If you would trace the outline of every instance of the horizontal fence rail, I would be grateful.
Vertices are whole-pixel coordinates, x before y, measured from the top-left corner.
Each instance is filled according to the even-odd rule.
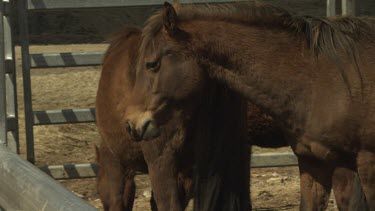
[[[28,9],[33,10],[59,9],[74,9],[95,8],[118,7],[146,6],[161,6],[166,0],[104,0],[71,0],[28,0]],[[231,2],[246,1],[244,0],[180,0],[179,3],[193,3],[197,4],[202,3],[224,3]]]
[[[97,164],[93,163],[90,163],[86,164],[72,164],[58,165],[42,166],[38,168],[53,178],[58,180],[61,179],[70,179],[89,178],[93,178],[97,176],[98,166]]]
[[[30,60],[31,68],[44,68],[65,67],[89,66],[97,65],[101,65],[103,60],[104,52],[83,52],[79,53],[70,52],[66,53],[43,54],[30,54]]]
[[[90,178],[97,177],[98,165],[94,163],[89,163],[87,164],[72,164],[60,165],[46,166],[38,167],[43,171],[55,179],[59,180],[64,179]],[[297,157],[292,153],[264,153],[260,154],[253,154],[251,158],[251,168],[272,167],[281,167],[294,166],[298,165]],[[138,175],[142,175],[144,173],[137,172]]]
[[[292,153],[264,153],[260,154],[253,154],[251,157],[251,168],[270,167],[279,167],[294,166],[298,165],[298,161],[296,156]]]
[[[51,178],[30,163],[23,160],[16,154],[10,151],[7,147],[0,145],[0,179],[0,205],[6,210],[57,210],[72,211],[76,210],[87,211],[97,210],[90,205],[89,205],[82,199],[66,189],[61,185],[57,183]]]
[[[95,122],[95,110],[94,108],[90,108],[88,109],[69,109],[57,110],[37,111],[33,111],[34,115],[34,125],[46,125],[63,124],[82,123]]]

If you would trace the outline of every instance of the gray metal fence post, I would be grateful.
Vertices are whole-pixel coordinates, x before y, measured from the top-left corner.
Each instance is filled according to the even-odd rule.
[[[326,16],[328,17],[337,15],[336,14],[336,0],[327,0],[326,11]]]
[[[357,14],[357,0],[342,0],[342,15],[347,15],[356,16]]]
[[[5,62],[4,41],[4,23],[3,19],[4,11],[4,4],[2,0],[0,0],[0,144],[6,144],[6,139],[7,141],[6,134],[7,123],[6,106],[6,95],[5,76],[6,73],[5,68]]]
[[[10,14],[10,4],[9,0],[0,0],[0,144],[6,144],[13,152],[17,153],[19,152],[18,131],[18,117],[17,108],[16,85],[16,80],[14,48],[14,44],[12,38],[12,24]]]
[[[7,4],[8,10],[3,19],[4,21],[4,46],[5,66],[6,76],[5,74],[6,86],[6,96],[7,106],[6,110],[7,114],[7,145],[12,152],[18,153],[19,151],[18,117],[17,104],[17,96],[16,79],[15,56],[15,52],[13,37],[14,37],[13,28],[15,24],[12,19],[14,16],[14,10],[12,6],[14,6],[13,1],[9,3],[9,0],[4,0]]]
[[[24,98],[25,120],[26,146],[26,152],[27,160],[32,163],[35,163],[34,147],[33,120],[32,100],[31,81],[30,69],[29,48],[28,23],[27,20],[27,1],[23,0],[24,1],[18,1],[18,5],[19,37],[19,41],[21,46],[22,56],[22,68],[23,76]]]

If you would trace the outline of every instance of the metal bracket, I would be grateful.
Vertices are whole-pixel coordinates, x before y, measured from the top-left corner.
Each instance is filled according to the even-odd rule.
[[[13,60],[11,59],[6,59],[5,62],[5,73],[10,73],[8,74],[13,73],[14,73],[15,69],[14,71],[14,67]]]
[[[4,12],[3,15],[5,16],[9,16],[11,13],[11,9],[10,2],[8,1],[4,1],[3,4],[4,8]]]
[[[14,117],[8,117],[7,120],[7,131],[12,131],[17,130],[17,124],[18,126],[17,122],[17,119]]]

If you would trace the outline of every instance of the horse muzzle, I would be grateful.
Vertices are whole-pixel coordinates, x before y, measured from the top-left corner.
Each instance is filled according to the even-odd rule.
[[[152,116],[147,114],[147,112],[143,116],[142,114],[140,118],[133,121],[129,120],[126,123],[126,128],[128,132],[133,139],[138,142],[144,140],[149,140],[155,138],[160,135],[160,130]]]

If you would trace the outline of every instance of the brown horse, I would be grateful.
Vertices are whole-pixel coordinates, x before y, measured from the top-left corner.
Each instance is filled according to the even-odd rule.
[[[147,173],[147,168],[140,145],[132,140],[126,131],[124,117],[133,84],[135,75],[133,66],[136,59],[136,53],[139,47],[141,38],[140,29],[128,27],[123,29],[118,35],[114,37],[107,51],[103,64],[103,68],[98,89],[96,103],[97,126],[103,141],[97,151],[97,159],[99,164],[98,183],[98,190],[105,210],[132,210],[135,194],[135,189],[134,176],[137,171]],[[190,187],[191,181],[190,176],[184,174],[188,168],[180,164],[182,170],[175,177],[176,182],[175,186],[171,187],[170,191],[177,196],[176,203],[180,205],[184,208],[191,197]],[[152,199],[151,206],[156,211],[156,206]],[[183,159],[190,156],[182,156],[181,162],[185,162]],[[182,180],[176,178],[187,178]]]
[[[101,198],[106,209],[110,208],[113,210],[131,209],[134,198],[134,190],[135,188],[133,178],[136,171],[146,172],[146,168],[142,153],[138,145],[131,142],[129,137],[124,132],[121,117],[116,112],[122,113],[113,106],[124,103],[122,109],[126,108],[126,101],[118,103],[127,96],[133,80],[132,72],[132,68],[135,58],[135,54],[130,54],[130,50],[134,51],[138,48],[140,35],[138,29],[127,28],[116,36],[108,50],[105,60],[100,84],[98,92],[98,98],[97,102],[98,106],[98,125],[104,141],[98,152],[98,156],[101,167],[99,173],[99,187]],[[278,147],[286,145],[285,139],[279,127],[267,116],[254,106],[250,105],[248,109],[248,138],[252,144],[264,147]],[[186,206],[186,202],[191,196],[188,191],[188,195],[186,198],[182,186],[188,187],[191,182],[188,177],[187,180],[179,180],[179,187],[183,206]],[[185,174],[179,174],[179,178],[186,178]],[[108,147],[108,144],[112,145],[115,151]],[[112,128],[109,130],[104,127]]]
[[[128,119],[133,134],[145,139],[154,138],[168,121],[171,112],[189,110],[186,114],[191,116],[200,115],[204,118],[204,112],[194,112],[203,104],[209,113],[207,122],[214,125],[202,125],[194,121],[186,127],[199,127],[202,133],[230,133],[236,137],[237,128],[231,127],[234,122],[217,126],[217,111],[239,115],[233,104],[242,105],[242,100],[238,97],[243,96],[273,117],[282,127],[294,152],[298,156],[301,176],[301,210],[321,210],[326,208],[332,184],[335,191],[359,191],[351,196],[338,199],[348,204],[344,209],[361,210],[367,209],[361,198],[360,188],[345,186],[345,180],[351,181],[359,179],[355,177],[357,171],[365,194],[368,209],[375,210],[375,91],[372,85],[375,81],[374,62],[374,49],[375,21],[370,18],[353,18],[345,17],[332,19],[294,16],[282,9],[262,4],[249,5],[193,6],[180,6],[175,9],[170,4],[165,4],[165,10],[150,18],[143,30],[143,37],[137,69],[135,87],[136,92],[147,94]],[[213,210],[219,209],[242,210],[248,209],[239,188],[228,190],[226,184],[237,185],[235,176],[231,177],[221,174],[229,163],[238,165],[229,170],[238,170],[242,164],[238,155],[243,153],[240,149],[233,146],[241,143],[225,135],[216,141],[195,141],[196,145],[203,144],[202,150],[196,160],[198,167],[195,173],[197,183],[196,196],[198,201],[195,205],[196,209]],[[231,153],[223,153],[222,147],[228,147]],[[220,97],[228,101],[221,106]],[[241,182],[241,175],[237,175],[237,180]],[[339,174],[347,175],[340,179]]]

